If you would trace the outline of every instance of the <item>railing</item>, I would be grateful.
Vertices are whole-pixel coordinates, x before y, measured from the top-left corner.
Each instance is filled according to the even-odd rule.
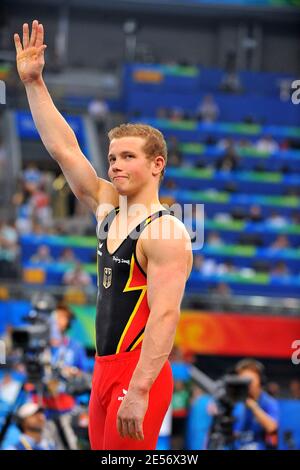
[[[218,293],[204,294],[199,295],[186,293],[182,303],[182,309],[188,309],[205,310],[217,312],[227,312],[245,314],[260,314],[279,315],[300,316],[300,300],[292,298],[277,298],[275,303],[273,298],[260,296],[229,296]],[[79,289],[73,289],[69,287],[61,286],[47,286],[47,293],[51,294],[57,299],[63,298],[67,301],[74,304],[89,304],[91,305],[96,303],[97,289],[94,285],[87,290],[83,288]],[[11,299],[20,300],[31,300],[34,294],[45,291],[45,286],[31,285],[20,282],[8,283],[1,283],[0,290],[0,300],[7,300]]]

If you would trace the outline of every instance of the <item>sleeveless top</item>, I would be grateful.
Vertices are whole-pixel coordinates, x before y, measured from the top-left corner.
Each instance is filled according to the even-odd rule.
[[[97,260],[98,290],[96,312],[96,355],[101,356],[112,355],[124,352],[128,352],[141,347],[145,328],[150,311],[147,300],[147,276],[139,264],[136,254],[136,247],[139,236],[145,228],[154,220],[166,214],[170,214],[169,210],[161,210],[149,216],[131,232],[113,253],[109,253],[107,247],[107,235],[113,220],[119,211],[117,207],[107,215],[97,229]]]

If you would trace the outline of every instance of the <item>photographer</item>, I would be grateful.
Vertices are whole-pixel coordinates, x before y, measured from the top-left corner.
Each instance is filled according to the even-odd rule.
[[[26,403],[21,406],[17,413],[17,419],[18,425],[22,432],[16,444],[7,448],[6,450],[55,450],[55,446],[53,442],[46,438],[44,434],[46,423],[45,415],[43,409],[38,404],[32,403]]]
[[[234,430],[239,439],[236,442],[236,448],[241,449],[256,450],[277,449],[278,434],[279,408],[277,401],[263,390],[264,374],[264,365],[258,361],[250,359],[244,359],[237,363],[235,370],[239,377],[249,378],[251,381],[249,387],[248,397],[245,402],[237,405],[234,410],[235,420]]]

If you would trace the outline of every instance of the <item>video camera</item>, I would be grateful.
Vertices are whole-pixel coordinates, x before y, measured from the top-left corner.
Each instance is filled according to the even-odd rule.
[[[26,370],[29,382],[36,383],[40,383],[44,375],[44,369],[47,359],[45,358],[47,349],[50,347],[51,325],[51,314],[55,309],[56,303],[53,297],[46,293],[38,293],[33,296],[31,301],[32,307],[27,316],[23,317],[23,321],[27,323],[19,327],[15,327],[12,331],[12,341],[13,349],[19,352],[19,359],[24,363]]]
[[[50,295],[46,293],[36,293],[32,299],[32,307],[27,316],[22,319],[28,324],[14,328],[12,332],[12,340],[13,348],[20,353],[17,360],[22,362],[25,366],[28,382],[33,383],[40,388],[40,393],[44,393],[40,387],[44,387],[47,394],[49,383],[57,383],[57,387],[63,388],[65,392],[75,396],[90,391],[90,375],[82,373],[77,377],[66,377],[64,373],[64,364],[63,360],[52,362],[51,345],[51,335],[55,328],[52,313],[55,311],[56,305],[55,299]]]
[[[250,379],[245,377],[240,377],[237,375],[226,375],[216,382],[211,379],[197,368],[191,365],[190,369],[191,377],[195,380],[197,384],[211,395],[215,402],[217,411],[214,417],[208,441],[208,449],[228,449],[233,448],[235,437],[233,431],[233,425],[235,420],[232,414],[234,406],[239,402],[244,402],[248,397],[249,391]]]
[[[42,351],[49,346],[50,340],[50,316],[54,310],[56,305],[53,297],[47,294],[36,294],[32,299],[32,308],[27,316],[22,319],[29,324],[14,328],[12,332],[12,342],[14,348],[23,350],[24,352],[31,351]]]

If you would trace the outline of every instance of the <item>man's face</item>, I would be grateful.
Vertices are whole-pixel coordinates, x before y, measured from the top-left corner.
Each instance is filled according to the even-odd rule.
[[[26,430],[33,432],[42,432],[45,425],[46,420],[43,411],[38,411],[37,413],[24,419],[23,424],[23,428],[26,432]]]
[[[246,369],[239,372],[239,376],[249,378],[251,381],[249,387],[249,394],[251,398],[257,398],[261,390],[261,383],[259,374],[253,370],[247,369]]]
[[[148,158],[143,150],[145,140],[140,137],[121,137],[123,138],[113,139],[110,144],[108,157],[109,163],[109,169],[108,173],[109,177],[119,194],[124,195],[130,195],[146,185],[153,176],[152,171],[154,166],[154,162]]]
[[[58,328],[61,333],[64,333],[66,330],[70,321],[69,315],[62,309],[57,309],[56,312],[56,320]]]

